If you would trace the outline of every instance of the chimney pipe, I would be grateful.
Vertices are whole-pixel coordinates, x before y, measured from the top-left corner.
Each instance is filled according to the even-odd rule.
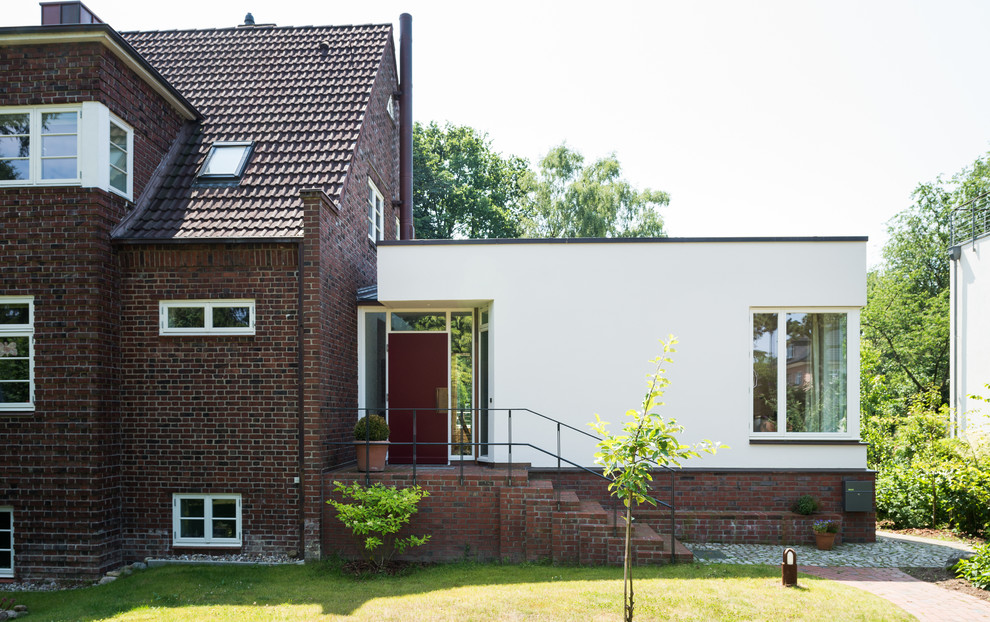
[[[412,16],[404,12],[400,17],[400,92],[399,152],[400,162],[400,240],[412,240],[415,236],[414,231],[412,197],[413,182],[412,81]]]

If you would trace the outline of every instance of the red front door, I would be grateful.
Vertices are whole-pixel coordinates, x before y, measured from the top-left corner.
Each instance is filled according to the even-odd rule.
[[[411,464],[414,460],[413,446],[393,444],[402,442],[413,443],[413,424],[415,412],[415,460],[417,464],[447,464],[449,452],[447,444],[447,378],[448,340],[447,333],[411,332],[407,333],[389,333],[388,340],[388,421],[390,428],[389,462],[395,464]]]

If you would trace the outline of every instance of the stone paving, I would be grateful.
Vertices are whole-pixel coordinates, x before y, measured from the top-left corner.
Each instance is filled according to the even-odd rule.
[[[877,542],[866,544],[843,544],[835,546],[832,551],[819,551],[812,545],[761,545],[739,544],[697,543],[684,542],[685,546],[695,554],[695,561],[699,563],[762,564],[781,564],[784,548],[794,548],[799,565],[890,568],[903,567],[943,567],[949,558],[972,550],[968,545],[952,542],[942,542],[893,534],[877,534]]]
[[[699,543],[683,543],[694,552],[697,563],[781,564],[784,548],[795,549],[800,572],[832,580],[876,594],[896,604],[922,622],[990,621],[990,603],[966,594],[945,589],[914,578],[900,571],[897,567],[944,567],[949,558],[973,550],[968,545],[903,535],[878,532],[876,544],[841,544],[830,551],[819,551],[809,545],[782,546]]]

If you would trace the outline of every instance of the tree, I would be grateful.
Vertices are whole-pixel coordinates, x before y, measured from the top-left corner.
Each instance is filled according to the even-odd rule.
[[[525,236],[550,238],[569,237],[660,237],[665,235],[662,218],[657,210],[669,203],[669,195],[661,191],[646,190],[638,191],[621,177],[621,166],[614,153],[585,167],[583,156],[563,144],[550,150],[540,163],[540,172],[536,179],[523,227]]]
[[[505,158],[493,151],[487,136],[470,127],[447,124],[442,127],[432,122],[428,125],[415,123],[413,131],[413,212],[416,237],[424,239],[479,238],[511,238],[520,236],[519,223],[530,176],[527,161],[513,156]]]
[[[596,422],[589,425],[604,438],[598,443],[599,450],[595,455],[595,462],[603,467],[603,476],[612,478],[609,488],[611,494],[620,498],[625,506],[624,575],[624,621],[632,622],[634,610],[631,545],[632,519],[632,506],[645,502],[656,505],[656,500],[649,495],[652,469],[656,466],[677,465],[683,460],[700,455],[698,451],[714,454],[721,444],[705,440],[694,446],[681,445],[675,436],[683,431],[683,426],[678,425],[674,419],[666,419],[653,411],[664,403],[660,401],[670,382],[665,376],[664,363],[673,363],[669,355],[677,341],[671,334],[666,341],[661,340],[662,353],[649,362],[656,367],[654,373],[647,376],[648,390],[642,403],[642,410],[629,409],[621,434],[613,435],[606,430],[609,424],[596,415]]]
[[[867,305],[862,314],[863,335],[862,382],[863,403],[867,417],[881,411],[906,413],[910,401],[930,388],[938,390],[943,403],[948,402],[949,364],[949,262],[947,253],[950,242],[951,211],[955,206],[990,190],[990,160],[987,155],[946,181],[939,178],[934,182],[919,185],[912,195],[913,205],[893,218],[888,227],[890,237],[883,250],[884,264],[867,275]],[[878,391],[888,394],[884,399],[875,399]],[[890,399],[898,401],[897,408],[891,408]]]

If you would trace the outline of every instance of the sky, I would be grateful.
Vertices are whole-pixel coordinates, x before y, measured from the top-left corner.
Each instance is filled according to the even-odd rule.
[[[304,1],[212,0],[87,0],[84,4],[118,31],[238,26],[250,10],[259,24],[300,25],[395,23],[403,11],[413,15],[413,119],[468,125],[488,135],[496,152],[525,157],[535,165],[549,149],[564,142],[591,161],[614,152],[622,164],[624,177],[637,188],[665,190],[672,202],[662,210],[669,235],[683,237],[869,235],[868,265],[878,264],[888,219],[911,205],[911,193],[918,184],[953,175],[990,150],[990,82],[988,78],[990,2],[945,0],[629,1],[541,0],[484,2],[433,0]],[[36,0],[1,0],[0,26],[39,25],[41,12]]]

